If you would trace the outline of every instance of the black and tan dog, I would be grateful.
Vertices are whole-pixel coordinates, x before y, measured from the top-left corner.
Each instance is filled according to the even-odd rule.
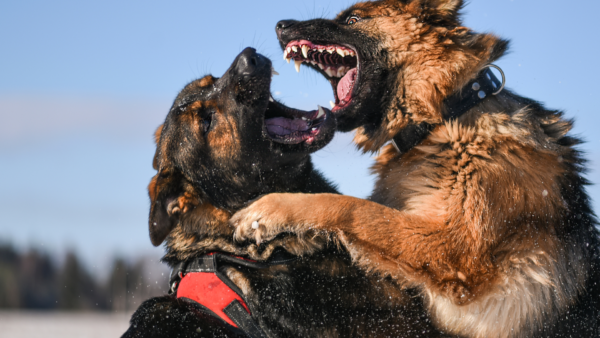
[[[286,58],[308,65],[325,76],[334,87],[334,110],[340,131],[357,129],[355,143],[365,151],[378,151],[386,142],[393,141],[381,150],[373,170],[379,176],[370,200],[330,194],[274,194],[263,197],[231,218],[240,240],[251,239],[266,241],[283,232],[301,234],[317,231],[345,247],[359,266],[395,280],[404,287],[419,290],[438,328],[466,337],[600,337],[600,252],[598,224],[590,206],[582,174],[585,164],[575,146],[580,142],[568,134],[573,122],[564,119],[561,112],[546,109],[542,105],[504,89],[487,67],[505,53],[508,42],[490,34],[479,34],[461,25],[459,13],[463,0],[384,0],[354,4],[332,20],[279,21],[276,30]]]
[[[327,246],[321,237],[281,237],[266,245],[237,246],[233,241],[233,229],[228,224],[230,215],[258,196],[270,192],[335,193],[335,188],[313,168],[309,154],[321,148],[331,140],[336,125],[332,115],[321,108],[317,111],[305,112],[289,108],[273,100],[270,95],[271,62],[248,47],[241,53],[224,76],[218,79],[208,76],[187,85],[176,99],[164,124],[157,133],[157,149],[153,166],[159,171],[148,186],[151,199],[150,233],[153,244],[160,245],[166,237],[167,253],[164,258],[176,271],[182,271],[181,279],[175,274],[174,294],[149,300],[143,303],[133,316],[130,327],[123,337],[271,337],[402,337],[443,336],[433,330],[419,299],[399,289],[390,279],[365,274],[351,264],[349,255]],[[212,283],[211,291],[182,294],[182,288],[190,289],[190,282],[184,286],[185,278],[209,269],[240,295],[238,300],[244,304],[241,314],[251,313],[251,323],[238,322],[225,307],[213,308],[187,299],[206,298],[219,301],[221,295]],[[274,256],[304,255],[285,264],[273,263]],[[277,247],[282,247],[284,252],[273,251]],[[248,258],[266,263],[248,262]],[[231,255],[246,257],[244,261]]]

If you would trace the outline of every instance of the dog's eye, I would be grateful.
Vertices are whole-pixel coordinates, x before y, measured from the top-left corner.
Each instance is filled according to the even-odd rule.
[[[212,124],[213,117],[214,113],[210,113],[212,114],[209,114],[205,117],[202,120],[202,125],[203,133],[205,134],[209,131]]]
[[[351,15],[346,19],[346,23],[347,25],[351,25],[356,23],[362,19],[360,17],[355,15]]]

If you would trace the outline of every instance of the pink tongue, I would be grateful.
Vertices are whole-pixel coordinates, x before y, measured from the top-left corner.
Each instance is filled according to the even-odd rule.
[[[288,135],[294,132],[299,131],[305,131],[309,129],[307,121],[300,119],[290,119],[282,117],[276,117],[265,120],[265,124],[267,129],[269,133],[279,135]]]
[[[339,100],[343,100],[344,99],[349,95],[355,81],[357,70],[356,68],[353,68],[345,74],[339,82],[337,88],[337,96]]]

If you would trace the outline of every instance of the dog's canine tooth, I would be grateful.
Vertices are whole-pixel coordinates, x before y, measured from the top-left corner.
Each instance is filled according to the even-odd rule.
[[[332,109],[335,107],[335,103],[334,102],[330,100],[329,103]]]
[[[270,103],[271,102],[275,102],[274,101],[272,97],[271,95],[269,98]]]
[[[323,107],[319,106],[318,105],[318,110],[319,112],[316,118],[318,119],[319,118],[325,115],[325,113]]]
[[[302,54],[304,58],[308,58],[308,54],[307,53],[309,49],[309,46],[307,45],[302,45],[301,50],[302,50]]]
[[[287,58],[288,53],[287,50],[284,50],[283,55],[283,59],[286,60]]]
[[[300,72],[300,66],[302,62],[303,61],[294,60],[295,64],[295,68],[298,73]]]
[[[298,50],[297,46],[292,46],[291,49],[295,52],[299,51]]]
[[[289,64],[291,59],[292,58],[286,58],[287,63]]]
[[[272,72],[272,76],[275,75],[279,75],[279,74],[272,66],[271,70]]]

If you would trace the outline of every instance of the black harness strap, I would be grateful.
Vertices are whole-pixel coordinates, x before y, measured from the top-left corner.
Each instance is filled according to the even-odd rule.
[[[475,106],[488,96],[495,95],[502,90],[504,83],[498,80],[492,71],[487,67],[474,79],[469,82],[465,87],[445,100],[444,104],[447,110],[443,120],[449,120],[457,118]],[[396,149],[400,154],[404,154],[425,139],[432,129],[432,125],[425,123],[408,125],[392,138],[392,143]],[[497,68],[494,64],[489,66]]]
[[[224,310],[225,314],[234,321],[237,326],[246,334],[252,338],[267,338],[263,331],[248,313],[239,301],[233,300]]]

